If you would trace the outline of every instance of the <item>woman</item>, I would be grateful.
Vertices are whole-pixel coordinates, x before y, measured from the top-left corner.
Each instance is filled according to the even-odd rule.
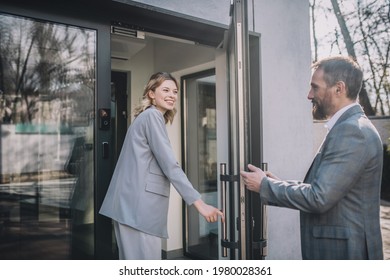
[[[188,205],[193,205],[208,222],[216,222],[219,215],[223,220],[223,213],[214,207],[203,202],[199,193],[193,187],[175,159],[166,130],[166,123],[172,123],[176,111],[175,106],[178,93],[178,87],[176,79],[168,73],[159,72],[152,75],[144,91],[142,103],[134,110],[135,119],[129,128],[107,193],[99,213],[113,219],[120,259],[161,259],[161,238],[168,238],[167,227],[167,221],[170,186],[170,182]]]

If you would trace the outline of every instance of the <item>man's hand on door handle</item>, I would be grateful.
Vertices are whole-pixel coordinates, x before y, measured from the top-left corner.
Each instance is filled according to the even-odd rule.
[[[248,164],[248,170],[250,171],[241,171],[240,174],[242,178],[244,183],[249,190],[255,192],[260,192],[260,187],[262,180],[266,177],[267,177],[278,180],[280,179],[274,175],[270,172],[268,171],[264,171],[261,169],[251,164]]]

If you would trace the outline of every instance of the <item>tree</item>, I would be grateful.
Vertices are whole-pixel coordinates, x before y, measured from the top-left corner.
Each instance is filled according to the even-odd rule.
[[[94,81],[94,65],[90,65],[94,58],[88,49],[89,43],[89,34],[83,30],[57,24],[46,23],[9,16],[0,16],[0,37],[1,41],[0,50],[0,89],[3,93],[3,98],[12,98],[14,104],[14,114],[17,118],[14,122],[30,123],[39,112],[37,102],[44,100],[48,101],[64,97],[74,85],[82,84],[88,86],[89,81]]]
[[[380,0],[368,0],[364,1],[360,0],[351,1],[335,0],[328,1],[320,0],[311,0],[312,24],[312,30],[325,29],[324,26],[329,27],[327,31],[322,34],[313,31],[313,56],[315,61],[320,53],[325,56],[333,54],[344,54],[352,57],[359,63],[363,70],[365,77],[359,100],[367,115],[389,115],[390,110],[389,93],[389,77],[388,73],[390,45],[390,36],[388,31],[390,28],[389,20],[390,16],[390,1]],[[321,16],[328,19],[322,27],[319,19]]]
[[[343,37],[347,52],[348,56],[352,57],[357,62],[357,57],[355,51],[354,42],[353,42],[349,31],[344,17],[341,12],[339,4],[337,0],[331,0],[332,5],[334,13],[336,17]],[[364,80],[363,83],[362,88],[359,94],[359,101],[364,110],[367,116],[372,116],[376,114],[372,107],[369,100]]]

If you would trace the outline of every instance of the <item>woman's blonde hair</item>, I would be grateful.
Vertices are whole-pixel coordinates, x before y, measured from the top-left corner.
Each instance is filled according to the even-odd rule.
[[[133,113],[135,118],[144,111],[148,108],[153,105],[153,101],[149,96],[149,92],[152,91],[154,92],[156,88],[158,88],[164,81],[168,80],[172,80],[176,85],[177,88],[178,86],[177,80],[169,73],[165,72],[157,72],[150,77],[149,81],[145,87],[141,103],[134,109]],[[165,123],[169,123],[168,122],[172,123],[177,110],[175,108],[172,110],[168,110],[164,115]]]

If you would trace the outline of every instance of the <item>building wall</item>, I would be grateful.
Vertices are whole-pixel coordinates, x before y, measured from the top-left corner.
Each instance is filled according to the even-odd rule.
[[[187,15],[209,21],[216,22],[228,25],[230,21],[229,13],[230,5],[230,0],[199,0],[195,1],[181,0],[114,0],[116,1],[125,3],[130,2],[136,2],[144,4],[158,7],[164,9]]]
[[[311,103],[307,99],[311,72],[310,68],[311,64],[309,18],[309,1],[305,0],[290,1],[286,0],[264,0],[255,2],[254,9],[255,31],[261,34],[262,91],[263,107],[263,137],[264,161],[268,162],[269,170],[283,179],[303,179],[313,157],[313,134],[311,110]],[[269,207],[268,225],[269,229],[268,235],[269,253],[268,259],[301,259],[300,248],[299,223],[299,215],[298,211],[275,207]]]
[[[263,118],[263,139],[264,161],[268,162],[270,171],[285,179],[303,179],[312,159],[314,152],[314,138],[311,111],[311,103],[306,99],[309,88],[310,78],[310,56],[309,0],[257,0],[248,2],[249,14],[248,26],[250,30],[261,34],[261,56],[262,80]],[[298,211],[269,206],[268,227],[268,259],[300,259],[299,216]],[[229,0],[204,0],[192,1],[170,0],[138,0],[132,2],[138,2],[177,12],[227,25],[229,21]],[[178,231],[177,219],[171,216],[178,216],[179,209],[170,209],[169,228],[170,233]],[[175,142],[180,143],[180,126],[169,129],[170,136]],[[165,247],[169,251],[181,246],[177,241],[168,240]],[[170,204],[179,206],[180,196],[172,195]],[[180,145],[174,145],[176,154],[180,156]]]

